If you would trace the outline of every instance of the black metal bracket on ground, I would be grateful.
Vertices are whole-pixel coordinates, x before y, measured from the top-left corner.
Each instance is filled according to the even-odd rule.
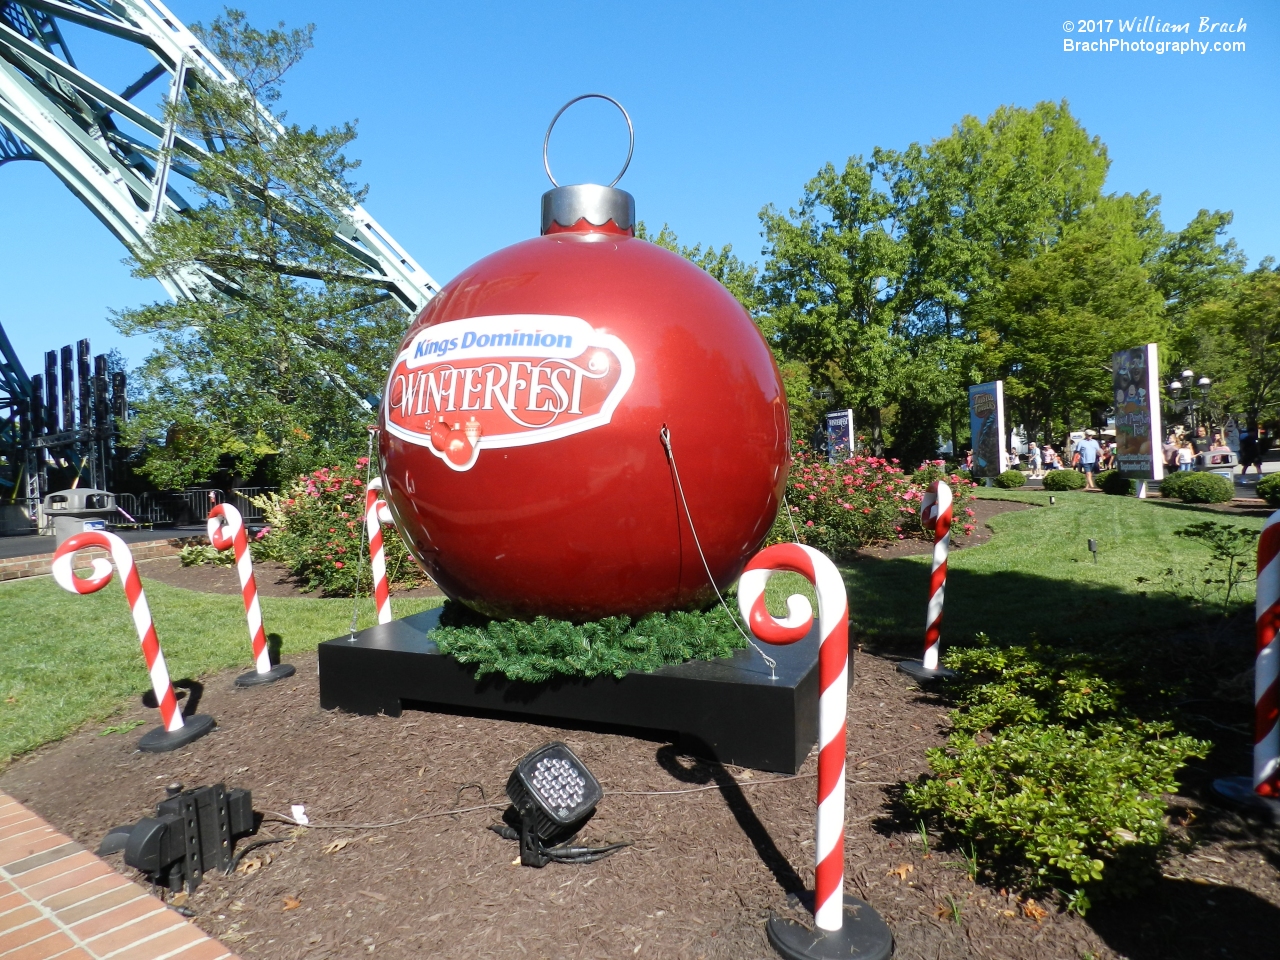
[[[173,731],[166,730],[163,725],[156,727],[139,739],[138,746],[139,751],[153,753],[170,752],[181,748],[211,732],[217,725],[211,716],[200,714],[185,716],[183,727]]]
[[[1265,797],[1255,791],[1252,777],[1237,776],[1217,779],[1212,782],[1212,790],[1217,799],[1231,807],[1269,823],[1280,828],[1280,798]]]
[[[152,883],[176,892],[184,888],[193,893],[207,871],[217,869],[230,873],[233,865],[232,851],[235,840],[257,831],[250,790],[226,789],[222,783],[188,790],[182,790],[179,784],[168,789],[169,797],[157,805],[155,817],[144,818],[133,825],[115,828],[107,834],[98,852],[103,855],[123,850],[125,863],[147,875]]]
[[[955,672],[946,668],[940,667],[931,669],[924,666],[922,661],[916,660],[907,660],[897,663],[897,670],[911,677],[921,684],[929,683],[938,680],[947,680],[956,676]]]
[[[294,675],[296,670],[293,664],[281,663],[275,665],[269,670],[264,673],[259,673],[255,670],[238,676],[235,681],[236,687],[252,687],[274,683]]]
[[[493,674],[477,680],[474,668],[440,652],[429,636],[439,621],[439,610],[430,610],[318,645],[321,707],[359,713],[399,716],[406,705],[443,706],[460,711],[542,718],[543,722],[587,723],[654,731],[719,762],[775,772],[796,773],[817,740],[818,642],[817,624],[806,639],[770,651],[777,662],[776,678],[753,649],[739,649],[733,656],[709,661],[696,660],[623,676],[556,677],[541,683],[517,682]]]

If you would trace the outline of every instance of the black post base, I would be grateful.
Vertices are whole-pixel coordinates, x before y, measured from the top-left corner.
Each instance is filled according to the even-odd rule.
[[[216,721],[210,716],[197,714],[184,718],[184,726],[178,730],[170,732],[165,730],[163,726],[158,727],[145,734],[138,742],[138,749],[143,752],[159,753],[172,751],[181,748],[211,732],[216,727]]]
[[[779,955],[789,960],[835,960],[839,958],[862,960],[887,960],[893,955],[894,946],[892,934],[885,922],[871,906],[856,897],[845,894],[843,924],[840,931],[830,932],[815,928],[811,929],[796,921],[772,915],[767,923],[767,933],[770,942]]]
[[[249,687],[270,684],[294,675],[297,669],[291,664],[281,663],[274,666],[264,674],[253,671],[238,676],[235,681],[236,687]]]
[[[900,661],[897,666],[898,671],[905,673],[921,683],[925,683],[941,679],[945,680],[955,677],[955,672],[942,667],[931,669],[924,667],[923,662],[916,660]]]
[[[1270,821],[1273,825],[1280,826],[1280,799],[1261,796],[1255,792],[1252,778],[1241,776],[1215,779],[1212,784],[1212,789],[1217,798],[1229,805],[1248,813]]]

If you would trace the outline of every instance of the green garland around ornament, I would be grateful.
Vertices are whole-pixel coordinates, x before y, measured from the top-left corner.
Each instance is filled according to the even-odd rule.
[[[430,634],[440,651],[465,664],[475,664],[477,679],[494,672],[516,681],[542,682],[558,675],[588,677],[609,674],[619,678],[631,671],[649,672],[665,665],[726,657],[746,645],[737,617],[719,606],[706,611],[653,613],[634,621],[627,615],[579,624],[539,617],[532,621],[490,620],[461,605],[448,600],[443,609],[439,627]]]

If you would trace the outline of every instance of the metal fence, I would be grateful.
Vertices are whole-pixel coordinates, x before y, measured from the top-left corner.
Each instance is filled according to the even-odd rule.
[[[138,494],[120,493],[115,495],[118,508],[132,521],[145,524],[199,524],[207,517],[210,509],[217,504],[229,502],[238,510],[247,522],[261,522],[264,518],[261,508],[252,502],[252,498],[277,491],[277,487],[241,487],[228,492],[215,488],[191,488],[181,491],[154,494],[148,493]]]

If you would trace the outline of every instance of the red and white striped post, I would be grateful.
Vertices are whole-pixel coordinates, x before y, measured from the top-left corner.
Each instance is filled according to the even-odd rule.
[[[272,683],[294,674],[296,669],[290,664],[272,665],[260,607],[250,548],[242,516],[236,507],[227,502],[213,506],[207,519],[207,532],[212,546],[220,551],[232,548],[244,603],[255,666],[255,671],[237,677],[236,684],[243,687]]]
[[[139,749],[148,752],[165,752],[185,745],[209,732],[215,725],[213,718],[205,715],[194,715],[184,719],[178,705],[142,585],[128,545],[117,534],[101,531],[87,531],[68,538],[55,552],[51,572],[55,582],[65,590],[82,595],[98,592],[112,580],[112,560],[119,572],[134,624],[139,638],[163,725],[147,733],[139,742]],[[73,571],[73,557],[78,551],[95,547],[107,550],[111,559],[97,557],[92,560],[92,572],[88,578],[78,578]]]
[[[365,512],[365,520],[370,552],[373,589],[379,625],[389,623],[392,619],[381,524],[393,522],[386,501],[379,498],[382,485],[381,478],[374,478],[367,484]]]
[[[897,669],[920,681],[925,681],[954,676],[954,672],[940,667],[940,631],[942,619],[950,539],[950,531],[953,515],[953,499],[950,487],[942,480],[932,482],[921,502],[920,515],[922,527],[935,532],[926,620],[924,656],[920,661],[901,661]]]
[[[859,956],[875,960],[892,954],[892,935],[871,906],[844,893],[844,818],[847,697],[849,679],[847,594],[841,577],[833,562],[814,548],[786,542],[765,548],[747,564],[738,585],[739,609],[754,636],[769,644],[790,644],[808,637],[812,624],[812,608],[805,596],[795,595],[788,598],[788,617],[776,621],[765,606],[765,586],[774,572],[791,571],[806,577],[816,588],[819,610],[818,771],[814,918],[817,931],[810,931],[794,921],[771,917],[768,929],[770,940],[781,954],[788,957]]]
[[[1269,813],[1276,823],[1280,825],[1280,510],[1268,517],[1258,543],[1255,616],[1256,632],[1255,684],[1255,722],[1252,777],[1234,777],[1215,780],[1213,786],[1216,792],[1232,802]]]

